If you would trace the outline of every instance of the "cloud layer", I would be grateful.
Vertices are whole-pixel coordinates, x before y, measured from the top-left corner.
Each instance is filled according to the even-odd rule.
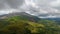
[[[56,17],[54,18],[59,17],[60,17],[60,0],[0,0],[0,15],[3,14],[10,13],[16,11],[14,12],[19,11],[23,11],[29,13],[29,14],[37,16],[42,18],[43,17],[47,17],[45,18],[49,17],[48,18],[52,17],[50,18],[54,17],[52,18]]]
[[[0,0],[0,9],[8,8],[12,8],[16,9],[17,8],[21,5],[22,5],[22,4],[24,0]]]
[[[10,12],[14,10],[14,9],[18,10],[18,9],[24,2],[24,0],[0,0],[0,15],[3,14],[9,13]]]
[[[60,7],[60,0],[27,0],[29,1],[26,0],[26,2],[24,6],[27,8],[24,10],[29,11],[28,13],[36,16],[48,18],[55,18],[59,17],[60,19],[60,9],[59,11]],[[27,9],[29,10],[26,10]]]

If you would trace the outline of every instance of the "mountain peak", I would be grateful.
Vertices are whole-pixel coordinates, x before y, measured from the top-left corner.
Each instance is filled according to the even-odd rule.
[[[36,16],[31,15],[25,12],[15,12],[17,13],[13,13],[2,15],[1,14],[0,19],[4,19],[16,16],[18,16],[22,18],[27,19],[31,21],[35,21],[35,22],[41,19]]]

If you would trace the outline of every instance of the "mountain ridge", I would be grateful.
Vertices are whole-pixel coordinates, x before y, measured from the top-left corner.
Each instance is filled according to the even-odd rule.
[[[41,19],[36,16],[31,15],[25,12],[15,12],[17,13],[13,13],[2,15],[1,14],[0,19],[7,19],[14,16],[21,16],[21,18],[27,19],[31,21],[35,21],[35,22],[40,20]]]

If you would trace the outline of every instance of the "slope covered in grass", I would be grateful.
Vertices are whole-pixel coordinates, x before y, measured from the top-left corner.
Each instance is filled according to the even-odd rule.
[[[30,20],[29,17],[18,16],[14,16],[9,18],[1,20],[0,21],[0,34],[60,34],[60,25],[57,25],[54,21],[44,20],[38,20],[36,23],[34,20]],[[33,18],[32,17],[32,19],[33,19]]]

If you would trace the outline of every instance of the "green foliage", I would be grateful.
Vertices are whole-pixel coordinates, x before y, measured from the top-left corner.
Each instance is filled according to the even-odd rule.
[[[0,21],[0,34],[60,34],[60,25],[57,25],[54,21],[44,20],[39,20],[38,22],[34,22],[30,21],[29,20],[27,17],[19,16],[13,16],[15,17],[11,17]]]

